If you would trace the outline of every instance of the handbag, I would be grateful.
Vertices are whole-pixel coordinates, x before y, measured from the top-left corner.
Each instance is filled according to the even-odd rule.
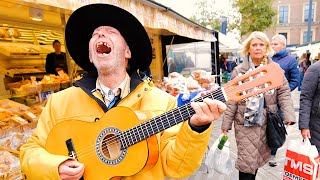
[[[285,142],[287,133],[283,120],[279,112],[275,113],[269,112],[267,107],[267,129],[266,127],[267,142],[268,146],[272,149],[276,149],[281,147]],[[266,108],[266,104],[264,102],[264,104]]]

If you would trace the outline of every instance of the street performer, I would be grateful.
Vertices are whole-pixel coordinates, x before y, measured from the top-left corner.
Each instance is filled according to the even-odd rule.
[[[52,154],[45,149],[47,139],[50,132],[58,123],[73,120],[98,123],[100,118],[112,108],[129,107],[141,121],[147,120],[166,112],[176,107],[177,103],[174,97],[157,88],[143,72],[149,67],[152,59],[152,51],[150,41],[147,33],[142,25],[132,14],[116,6],[105,4],[90,4],[75,10],[68,20],[65,31],[67,49],[76,63],[88,73],[81,79],[75,82],[75,86],[51,95],[39,119],[37,127],[34,133],[27,143],[20,148],[20,157],[22,170],[26,175],[28,180],[51,179],[76,180],[81,178],[89,167],[74,158],[68,156]],[[150,179],[183,178],[192,174],[199,166],[206,150],[212,127],[212,121],[217,120],[226,108],[225,104],[218,100],[204,99],[203,102],[192,102],[191,106],[195,112],[190,119],[156,134],[156,149],[159,153],[158,159],[151,168],[123,178],[133,180]],[[89,127],[83,130],[84,135],[91,131]],[[129,171],[130,167],[125,168]]]

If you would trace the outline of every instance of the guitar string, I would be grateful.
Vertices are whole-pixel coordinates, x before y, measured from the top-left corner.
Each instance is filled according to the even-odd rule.
[[[112,140],[116,142],[109,144],[108,144],[105,146],[100,147],[102,148],[102,149],[106,147],[106,146],[110,146],[114,144],[114,143],[121,144],[121,140],[120,142],[116,141],[116,139],[120,139],[120,138],[124,137],[125,134],[121,134],[120,136],[114,137],[105,140],[109,141],[107,140],[111,141]],[[133,142],[134,140],[132,137],[134,135],[135,135],[136,138],[135,139],[139,139],[137,138],[136,134],[134,134],[132,135],[130,136],[131,138],[131,142],[128,139],[129,143],[128,142],[129,146],[128,147],[136,143],[136,142],[132,144],[130,143]],[[170,124],[169,125],[171,126],[171,119],[170,122],[167,120],[168,123],[166,125]],[[132,130],[134,131],[134,129],[133,128],[132,128],[127,131],[131,130],[130,131]],[[224,96],[219,96],[216,98],[222,97]],[[202,96],[199,100],[203,99],[203,98]],[[184,115],[188,113],[188,112],[187,113],[183,113],[181,114],[185,114]],[[152,130],[153,130],[152,126],[150,126]],[[84,154],[83,150],[81,153]],[[174,120],[176,119],[173,116]],[[141,138],[138,138],[140,139],[139,142],[140,140],[141,142]],[[147,127],[146,124],[145,127]],[[133,132],[133,133],[137,133],[135,132]],[[160,132],[159,129],[158,131]],[[178,124],[177,122],[176,124]],[[140,137],[140,135],[138,136]],[[173,111],[172,112],[173,114]],[[138,133],[138,130],[137,132]],[[149,135],[149,132],[148,133]],[[150,138],[150,135],[149,136]]]
[[[110,144],[111,143],[104,145],[106,146],[101,146],[102,149],[108,147],[114,146],[114,144],[121,145],[121,141],[119,142],[116,140],[121,139],[126,135],[123,133],[118,136],[109,138],[109,140],[107,137],[106,141],[108,141],[115,142]],[[140,133],[137,131],[135,132],[134,127],[126,131],[130,131],[133,130],[133,134],[131,133],[133,135],[130,135],[131,139],[131,142],[128,139],[128,143],[125,142],[127,146],[129,143],[129,146],[128,147],[136,143],[136,142],[132,144],[132,142],[135,140],[131,137],[134,135],[136,140],[137,138],[137,134],[134,133]],[[214,94],[212,95],[220,94],[214,99],[221,100],[223,100],[218,98],[224,98],[223,93],[222,96],[220,92],[213,91],[215,92],[208,93],[210,94],[208,95]],[[88,147],[79,151],[79,154],[85,154],[84,150],[91,147]],[[187,115],[189,112],[186,111],[180,114]],[[167,124],[165,125],[170,125],[169,127],[171,127],[171,124],[168,120],[167,118]],[[207,97],[200,97],[199,100],[203,99]],[[154,132],[152,125],[150,126],[153,132]],[[139,137],[139,141],[137,142],[141,141],[140,134]],[[173,116],[174,121],[176,121],[174,117]],[[234,88],[228,88],[231,89],[236,89]],[[95,145],[91,146],[94,147],[95,147]],[[150,123],[152,119],[153,120],[152,118],[150,121]],[[162,131],[157,130],[160,132]],[[147,127],[146,124],[145,127]],[[92,151],[90,150],[89,150],[90,152]],[[172,113],[174,112],[173,110]],[[167,112],[166,114],[168,114]],[[176,124],[178,124],[177,122]],[[141,123],[140,125],[142,125]],[[144,139],[146,139],[145,137]],[[148,133],[149,135],[149,132]]]
[[[109,141],[113,142],[106,145],[101,146],[101,149],[108,147],[112,148],[116,147],[120,147],[117,145],[121,145],[121,142],[118,141],[118,139],[122,139],[123,136],[125,139],[123,132],[121,135],[116,137],[112,137],[111,139],[106,139],[106,141]],[[135,139],[139,139],[140,141],[144,138],[140,138],[141,137],[140,134],[137,136],[138,131],[134,131],[133,128],[130,129],[126,131],[133,130],[133,131],[134,134],[131,133],[130,137],[131,137],[131,142],[129,139],[127,144],[126,145],[130,144],[129,145],[128,147],[136,143],[130,143],[134,141],[134,140],[132,137],[135,136]],[[164,121],[162,120],[163,125],[166,127],[171,127],[172,125],[170,124],[174,124],[175,125],[181,123],[174,123],[176,122],[176,118],[173,117],[173,119],[165,119],[168,121]],[[188,109],[181,109],[184,111],[181,111],[181,115],[185,115],[183,116],[189,115]],[[82,156],[83,159],[86,158],[85,155],[86,153],[83,151],[84,149],[80,151],[79,152],[79,156]],[[87,147],[92,149],[89,149],[89,154],[93,152],[90,151],[93,149],[95,149],[95,145],[92,147]],[[176,114],[178,114],[178,109],[173,110],[175,111],[168,111]],[[153,129],[151,125],[151,128],[153,132],[153,134],[155,134],[154,131],[154,127]],[[152,118],[149,122],[154,120],[154,118]],[[160,133],[162,131],[159,131],[159,128],[157,128]],[[186,104],[186,106],[189,105],[191,104]],[[100,145],[101,143],[97,144]],[[147,127],[146,124],[145,127]],[[147,131],[149,131],[148,128]],[[137,138],[138,136],[140,137],[138,138]],[[158,116],[159,117],[162,115]]]
[[[110,141],[113,142],[101,147],[102,149],[108,146],[110,147],[116,143],[117,145],[120,144],[122,144],[116,140],[125,138],[126,133],[123,133],[118,136],[110,138],[107,138],[106,141]],[[78,155],[79,153],[79,156],[85,154],[84,152],[87,148],[89,149],[90,147],[90,153],[92,148],[92,147],[95,148],[95,145],[88,147],[77,152]],[[165,123],[164,126],[169,126],[169,128],[172,123],[175,123],[171,121],[173,120],[168,119],[165,119],[168,121],[163,121],[162,119],[162,123]],[[184,115],[184,116],[189,115],[188,109],[182,109],[183,111],[182,110],[179,114]],[[134,134],[132,135],[130,135],[131,139],[127,141],[129,142],[127,143],[125,142],[128,146],[128,144],[131,146],[132,143],[131,143],[134,139],[133,140],[132,136],[135,135],[136,138],[135,139],[139,139],[137,137],[137,134]],[[145,125],[155,119],[153,118],[146,122],[141,124],[140,123],[140,128],[143,124],[146,126],[144,127],[148,127]],[[178,108],[175,109],[166,113],[167,114],[170,112],[177,114],[178,114],[178,112]],[[135,133],[139,133],[139,132],[134,130],[134,127],[126,131],[132,131]],[[216,99],[221,100],[223,100],[224,96],[217,96]],[[203,99],[203,97],[199,97],[199,100]],[[220,94],[217,92],[213,93],[216,94]],[[176,118],[173,117],[174,122]],[[156,117],[160,117],[162,115],[160,115]],[[139,134],[139,136],[140,141],[141,139]],[[189,103],[185,105],[190,105]],[[153,129],[152,127],[151,125],[151,129]],[[177,122],[176,124],[178,124]],[[161,126],[160,124],[159,126]],[[131,140],[131,142],[130,141]]]
[[[119,143],[117,140],[122,138],[126,135],[123,133],[118,136],[110,138],[108,139],[107,137],[106,141],[114,141],[114,143],[109,144],[111,143],[104,145],[106,146],[101,146],[102,149],[106,148],[107,146],[111,147],[112,146],[114,147],[115,142],[117,145],[121,145],[121,139]],[[126,131],[130,131],[133,130],[133,134],[131,136],[130,134],[131,140],[131,142],[128,139],[128,144],[126,143],[127,146],[129,144],[130,145],[126,147],[128,147],[136,143],[138,142],[136,142],[134,142],[133,136],[134,135],[136,140],[137,138],[137,134],[134,133],[138,133],[138,131],[134,132],[134,127]],[[167,122],[166,127],[169,123],[169,127],[171,127],[171,120],[168,120],[167,118]],[[220,93],[219,93],[220,95],[215,98],[217,99],[222,97],[223,98],[225,97]],[[83,150],[87,149],[86,148],[79,152],[81,154],[85,154]],[[207,97],[201,97],[197,99],[200,100]],[[189,113],[190,112],[184,113],[186,112],[181,113],[181,114],[185,115]],[[212,92],[208,94],[211,95],[212,94],[218,94],[216,93]],[[151,124],[151,126],[150,126],[153,132],[153,134],[155,134],[153,129]],[[141,141],[140,134],[139,136],[139,141]],[[148,123],[145,123],[145,127],[147,127],[146,124]],[[174,117],[172,118],[176,121]],[[152,118],[151,120],[147,122],[151,122]],[[160,132],[163,130],[159,131],[159,129],[157,130]],[[178,124],[177,122],[175,125]],[[160,114],[159,118],[161,116]],[[89,150],[90,152],[92,151],[90,150]],[[172,113],[174,112],[173,110]],[[141,125],[144,123],[140,124]],[[147,138],[142,138],[145,139]],[[95,146],[94,144],[93,147]],[[89,148],[91,147],[86,147]],[[167,112],[166,114],[168,114]],[[132,141],[133,143],[131,143]],[[149,132],[148,133],[149,135]],[[150,138],[150,135],[149,136]]]

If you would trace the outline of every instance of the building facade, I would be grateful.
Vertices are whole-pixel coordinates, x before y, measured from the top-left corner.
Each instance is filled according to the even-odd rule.
[[[308,19],[309,9],[309,4],[310,0],[274,0],[273,4],[273,8],[276,9],[278,13],[275,19],[275,26],[267,30],[266,33],[270,39],[274,34],[282,34],[287,37],[287,46],[295,46],[307,43]],[[320,0],[312,0],[311,33],[311,42],[320,41]]]

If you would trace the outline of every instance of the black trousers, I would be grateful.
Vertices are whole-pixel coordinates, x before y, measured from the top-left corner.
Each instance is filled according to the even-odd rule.
[[[258,170],[256,170],[255,174],[247,173],[246,173],[239,171],[239,180],[255,180],[256,175]]]

